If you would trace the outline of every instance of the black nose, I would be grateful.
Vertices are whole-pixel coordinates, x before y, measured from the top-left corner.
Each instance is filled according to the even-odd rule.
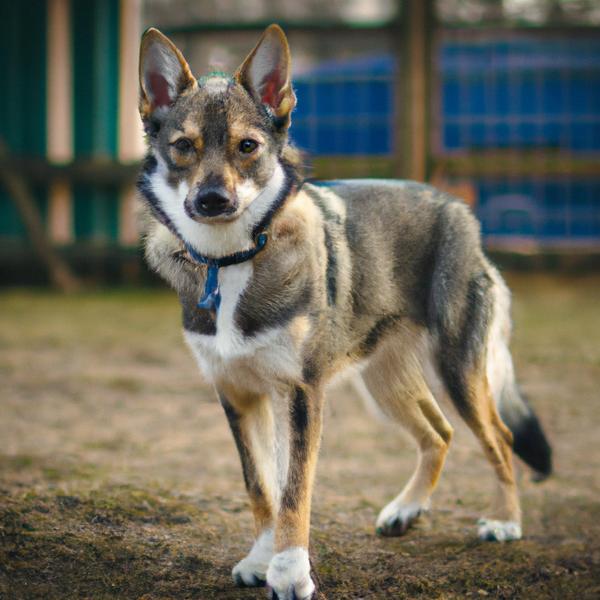
[[[225,190],[214,189],[199,191],[194,201],[194,205],[195,209],[199,215],[208,216],[215,216],[230,211],[232,207],[231,199]]]

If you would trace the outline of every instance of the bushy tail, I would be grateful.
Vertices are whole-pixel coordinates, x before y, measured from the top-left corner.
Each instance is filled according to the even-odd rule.
[[[535,480],[540,481],[548,477],[552,472],[552,450],[539,421],[530,405],[520,392],[515,382],[511,381],[505,384],[499,399],[498,406],[501,418],[513,433],[514,442],[513,447],[514,452],[536,472]]]

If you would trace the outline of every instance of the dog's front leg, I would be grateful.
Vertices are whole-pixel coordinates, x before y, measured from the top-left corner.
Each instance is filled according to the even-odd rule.
[[[276,444],[272,406],[270,397],[245,393],[223,386],[219,386],[219,396],[230,426],[240,457],[244,479],[255,521],[256,539],[248,555],[234,566],[232,573],[235,584],[243,586],[260,586],[265,584],[267,568],[274,553],[274,517],[279,496],[279,485],[277,478]]]
[[[275,530],[275,554],[270,562],[267,573],[267,583],[273,591],[273,598],[281,600],[304,600],[312,597],[315,587],[310,575],[309,545],[310,514],[312,490],[321,434],[322,414],[322,391],[314,387],[301,385],[295,387],[289,401],[289,463],[286,482],[282,492]]]

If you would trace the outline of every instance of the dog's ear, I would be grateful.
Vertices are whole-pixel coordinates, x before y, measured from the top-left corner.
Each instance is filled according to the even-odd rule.
[[[160,121],[160,118],[183,92],[197,87],[197,82],[182,54],[169,39],[156,29],[150,28],[144,34],[141,41],[139,67],[139,79],[140,87],[139,110],[145,124],[151,120]]]
[[[270,111],[279,122],[281,127],[288,127],[290,123],[290,115],[296,103],[296,98],[291,85],[291,61],[289,48],[285,34],[278,25],[272,24],[265,31],[257,44],[235,73],[235,78],[256,100],[267,106]]]

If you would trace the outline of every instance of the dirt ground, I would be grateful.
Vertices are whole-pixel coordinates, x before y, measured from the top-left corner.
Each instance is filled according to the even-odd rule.
[[[252,525],[234,445],[215,395],[202,381],[181,338],[177,299],[168,291],[138,290],[97,293],[63,297],[48,292],[12,291],[0,293],[0,598],[247,599],[264,597],[266,591],[234,588],[229,571],[251,545]],[[527,469],[518,464],[524,516],[524,540],[508,544],[478,542],[474,523],[485,510],[494,490],[492,474],[473,438],[451,411],[447,411],[457,430],[449,458],[430,513],[403,538],[376,538],[373,524],[379,508],[397,493],[412,470],[415,454],[406,437],[395,429],[370,418],[348,383],[330,391],[314,504],[311,550],[322,598],[600,598],[600,288],[600,275],[576,279],[513,274],[516,362],[522,386],[540,415],[555,449],[556,475],[542,484],[531,483]]]

